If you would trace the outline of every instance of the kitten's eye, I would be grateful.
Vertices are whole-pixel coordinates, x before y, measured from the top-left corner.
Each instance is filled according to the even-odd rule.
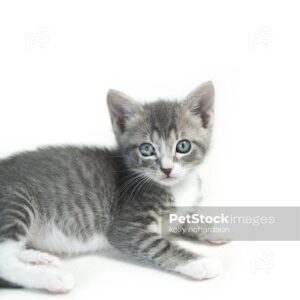
[[[139,146],[139,150],[142,155],[146,157],[151,156],[155,154],[155,150],[153,146],[149,143],[144,143]]]
[[[178,142],[176,146],[176,151],[179,153],[185,153],[189,152],[191,148],[191,144],[190,141],[186,140],[182,140]]]

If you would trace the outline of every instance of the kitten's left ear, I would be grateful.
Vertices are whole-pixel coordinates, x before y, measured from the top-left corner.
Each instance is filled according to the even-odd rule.
[[[213,83],[210,81],[204,83],[199,86],[188,95],[184,101],[184,103],[193,114],[198,115],[202,119],[203,127],[207,128],[211,125],[213,117],[214,97],[215,93]]]

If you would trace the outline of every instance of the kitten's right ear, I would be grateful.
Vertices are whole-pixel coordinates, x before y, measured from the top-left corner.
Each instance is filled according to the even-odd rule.
[[[130,97],[119,91],[110,89],[107,94],[107,103],[108,107],[111,117],[112,123],[114,130],[118,130],[122,134],[125,130],[126,122],[128,118],[129,118],[134,114],[141,110],[141,107]]]

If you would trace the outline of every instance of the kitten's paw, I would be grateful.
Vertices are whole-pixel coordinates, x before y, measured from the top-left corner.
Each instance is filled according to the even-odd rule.
[[[72,275],[61,270],[52,268],[52,269],[46,271],[46,272],[43,277],[44,283],[44,289],[45,289],[52,293],[59,294],[67,293],[72,290],[75,284],[75,281]]]
[[[198,280],[208,279],[216,277],[222,272],[222,267],[221,263],[217,260],[212,258],[199,258],[199,259],[191,261],[184,265],[178,266],[175,270],[178,272],[195,279]]]
[[[37,265],[47,265],[57,267],[61,267],[61,261],[56,256],[50,255],[50,254],[34,250],[28,249],[30,250],[23,250],[23,251],[19,253],[19,258],[22,262]]]

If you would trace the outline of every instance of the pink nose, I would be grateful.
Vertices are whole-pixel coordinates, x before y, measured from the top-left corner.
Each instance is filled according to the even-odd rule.
[[[171,175],[172,169],[173,168],[162,168],[161,166],[161,171],[166,175],[169,177],[170,173]]]

